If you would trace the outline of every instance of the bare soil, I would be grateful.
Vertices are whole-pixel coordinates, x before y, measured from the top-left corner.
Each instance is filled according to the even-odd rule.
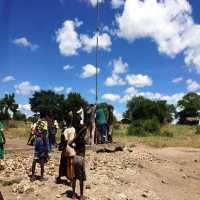
[[[126,147],[124,151],[112,153],[96,153],[94,149],[88,149],[86,157],[87,179],[85,186],[85,193],[86,199],[93,200],[141,200],[145,199],[154,200],[200,200],[200,149],[188,148],[163,148],[161,149],[148,147],[137,143],[135,147],[131,142],[125,142]],[[7,148],[12,150],[7,153],[5,157],[6,168],[0,171],[0,188],[5,200],[38,200],[46,199],[50,200],[63,199],[70,199],[70,195],[71,187],[63,184],[55,184],[55,178],[58,173],[60,154],[56,149],[51,155],[51,159],[46,166],[46,170],[45,174],[49,181],[43,182],[37,181],[33,183],[29,182],[28,176],[30,172],[33,152],[25,145],[25,141],[15,140],[9,140]],[[16,183],[10,186],[2,186],[6,180],[14,180],[19,177],[22,179],[21,183]],[[36,172],[39,174],[39,167]],[[17,147],[17,151],[13,150]],[[77,184],[77,192],[79,191]],[[25,181],[25,187],[23,184]]]

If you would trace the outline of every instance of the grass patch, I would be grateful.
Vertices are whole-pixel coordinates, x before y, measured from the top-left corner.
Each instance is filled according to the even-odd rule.
[[[16,178],[8,180],[2,179],[0,179],[0,184],[5,187],[7,186],[11,186],[15,184],[19,184],[22,180],[22,178]]]
[[[150,134],[143,136],[132,136],[128,135],[128,126],[122,125],[119,129],[115,129],[114,132],[114,138],[119,139],[125,139],[129,141],[134,142],[142,143],[155,147],[191,147],[200,148],[200,135],[195,134],[196,132],[196,127],[190,126],[179,125],[175,125],[167,124],[169,125],[162,126],[161,129],[161,133],[158,135],[154,135]]]

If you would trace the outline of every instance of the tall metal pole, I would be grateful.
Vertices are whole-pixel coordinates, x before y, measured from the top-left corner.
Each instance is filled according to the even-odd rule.
[[[98,102],[98,76],[99,60],[99,0],[97,0],[97,9],[96,24],[96,105]]]

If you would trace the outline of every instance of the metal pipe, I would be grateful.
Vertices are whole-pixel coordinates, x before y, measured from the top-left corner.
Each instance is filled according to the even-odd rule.
[[[97,0],[97,9],[96,24],[96,105],[98,102],[98,88],[99,90],[98,83],[98,76],[99,60],[99,0]]]

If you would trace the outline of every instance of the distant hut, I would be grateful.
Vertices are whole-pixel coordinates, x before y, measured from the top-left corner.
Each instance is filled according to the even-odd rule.
[[[132,121],[127,118],[123,118],[121,121],[122,124],[130,124],[131,122]]]
[[[198,125],[199,123],[199,117],[187,117],[185,120],[185,124],[190,125]]]

